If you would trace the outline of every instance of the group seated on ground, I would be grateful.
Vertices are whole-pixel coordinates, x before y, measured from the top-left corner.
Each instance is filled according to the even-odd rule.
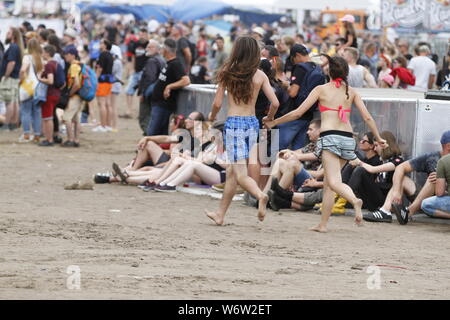
[[[341,170],[342,181],[351,187],[357,196],[363,200],[364,206],[369,212],[364,215],[364,220],[371,222],[392,222],[392,210],[400,224],[405,224],[421,209],[430,217],[450,218],[450,197],[445,193],[450,181],[450,131],[445,132],[441,139],[442,150],[422,155],[406,161],[402,155],[397,141],[392,132],[384,131],[380,136],[388,142],[388,147],[383,149],[371,132],[365,133],[359,141],[356,160],[348,162]],[[222,137],[221,125],[208,123],[200,112],[192,112],[186,119],[183,115],[173,116],[170,123],[170,136],[147,136],[138,141],[136,157],[127,165],[122,168],[113,162],[113,174],[96,174],[95,183],[119,183],[136,185],[144,191],[175,192],[177,187],[189,182],[212,186],[225,184],[227,163]],[[282,209],[295,209],[301,211],[320,209],[323,193],[323,181],[324,173],[321,162],[315,153],[320,132],[321,120],[312,120],[307,131],[309,143],[299,150],[284,149],[277,153],[268,177],[257,177],[258,181],[265,183],[264,192],[269,195],[268,207],[275,211]],[[333,214],[342,216],[351,206],[344,198],[336,197]],[[414,171],[426,173],[428,177],[421,190],[407,174]],[[247,196],[247,205],[256,206],[251,196]],[[408,207],[403,206],[403,194],[410,203]]]

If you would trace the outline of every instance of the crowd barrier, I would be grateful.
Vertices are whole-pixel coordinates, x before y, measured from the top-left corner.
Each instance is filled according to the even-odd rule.
[[[424,93],[403,90],[385,89],[357,89],[368,109],[374,118],[380,131],[389,130],[396,136],[404,156],[410,158],[426,152],[436,151],[441,149],[439,141],[443,132],[450,129],[450,103],[446,101],[424,99]],[[177,103],[177,113],[187,114],[193,111],[201,111],[206,117],[210,111],[215,93],[215,85],[190,85],[180,92]],[[363,134],[369,130],[356,109],[352,107],[351,120],[354,132]],[[218,120],[226,120],[227,103],[226,98],[218,116]]]

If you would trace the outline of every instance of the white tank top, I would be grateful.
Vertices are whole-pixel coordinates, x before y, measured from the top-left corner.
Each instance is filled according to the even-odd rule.
[[[357,88],[360,88],[364,87],[364,67],[360,65],[352,66],[349,65],[349,71],[348,80],[349,86]]]

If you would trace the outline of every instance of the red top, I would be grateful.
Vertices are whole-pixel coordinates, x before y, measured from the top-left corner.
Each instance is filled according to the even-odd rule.
[[[346,116],[346,112],[350,112],[352,110],[350,109],[343,109],[343,106],[339,106],[337,109],[329,108],[325,106],[321,105],[319,105],[319,108],[320,112],[329,111],[336,111],[338,112],[338,116],[341,121],[347,123],[349,122],[349,120]],[[338,78],[339,79],[330,80],[335,83],[336,88],[340,88],[342,80],[344,79]]]

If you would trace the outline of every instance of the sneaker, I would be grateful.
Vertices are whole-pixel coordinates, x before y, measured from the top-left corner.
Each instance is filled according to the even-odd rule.
[[[280,209],[277,204],[275,198],[275,193],[274,191],[270,189],[268,192],[269,199],[269,203],[272,210],[275,211],[279,211]]]
[[[47,141],[49,140],[44,140],[40,142],[39,141],[38,146],[48,147],[53,146],[54,146],[54,143],[52,142]]]
[[[223,192],[225,184],[223,182],[222,184],[218,184],[212,185],[212,187],[211,188],[216,191],[219,192]]]
[[[397,204],[392,204],[392,210],[395,214],[399,223],[402,225],[406,225],[407,224],[409,219],[408,217],[409,213],[409,208],[408,210],[405,206]]]
[[[72,141],[66,140],[68,141],[66,141],[60,145],[63,147],[74,147],[74,142]]]
[[[35,135],[33,139],[32,140],[33,143],[39,144],[40,140],[40,135]]]
[[[73,142],[73,147],[77,147],[76,148],[80,147],[80,143],[78,142]]]
[[[28,143],[32,141],[33,140],[33,136],[31,136],[28,134],[23,134],[19,137],[18,142],[21,143]]]
[[[148,189],[144,191],[148,191],[153,190],[156,185],[155,183],[152,183],[147,180],[143,183],[138,185],[137,187],[143,190],[146,189]]]
[[[56,135],[54,135],[53,138],[54,143],[61,144],[63,140],[62,139],[60,136]]]
[[[101,184],[110,183],[110,175],[106,173],[99,173],[94,176],[94,182],[97,184]]]
[[[166,185],[162,186],[160,185],[158,185],[154,187],[154,190],[158,192],[165,192],[169,193],[172,192],[176,192],[176,186],[170,186]]]
[[[107,127],[104,127],[100,125],[92,129],[92,132],[108,132],[106,128]]]
[[[384,222],[391,223],[392,221],[392,215],[388,214],[382,209],[381,208],[363,215],[363,219],[366,221],[373,222]]]
[[[113,130],[111,127],[107,126],[105,127],[103,128],[105,128],[105,132],[112,132]]]

